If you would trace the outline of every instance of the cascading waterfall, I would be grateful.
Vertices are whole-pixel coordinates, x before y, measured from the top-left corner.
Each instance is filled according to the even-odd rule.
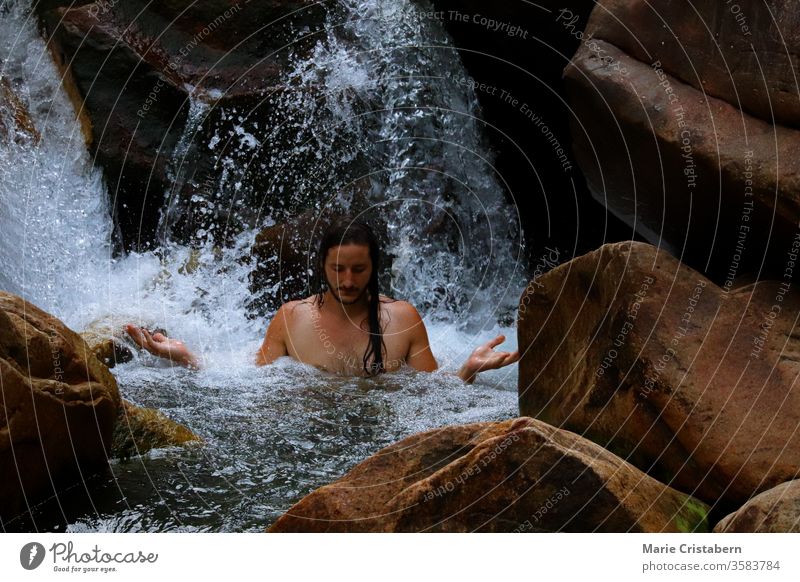
[[[39,136],[14,130],[13,120],[8,120],[9,135],[0,140],[0,237],[0,288],[13,292],[70,321],[74,321],[77,310],[97,301],[104,275],[111,264],[111,226],[107,193],[103,188],[101,171],[93,167],[80,126],[45,44],[37,33],[35,20],[26,1],[2,4],[0,23],[0,74],[28,113]]]
[[[172,163],[176,187],[165,193],[160,249],[112,259],[113,227],[101,173],[92,166],[75,114],[36,29],[29,2],[5,3],[0,14],[2,73],[27,107],[41,137],[21,135],[0,141],[0,289],[18,293],[80,330],[98,318],[111,318],[115,326],[130,320],[158,323],[202,353],[206,366],[199,372],[172,368],[146,354],[113,369],[125,398],[161,410],[204,437],[204,448],[158,451],[127,463],[112,463],[112,479],[97,484],[105,499],[56,520],[45,512],[32,518],[39,529],[66,526],[73,531],[260,530],[305,493],[334,479],[375,451],[413,432],[449,424],[508,418],[516,413],[516,375],[511,368],[485,374],[475,385],[465,386],[448,374],[399,373],[375,380],[332,377],[287,360],[259,370],[251,362],[268,322],[248,314],[250,266],[245,260],[258,229],[306,207],[319,211],[328,203],[378,216],[386,222],[394,261],[392,294],[415,303],[425,315],[434,352],[445,369],[457,367],[475,344],[503,331],[513,343],[514,332],[497,320],[512,313],[521,289],[519,220],[505,201],[481,138],[477,103],[455,52],[438,23],[419,19],[413,3],[403,0],[343,0],[331,12],[328,33],[307,59],[297,59],[285,92],[275,97],[267,120],[194,101],[184,137]],[[212,152],[220,172],[212,183],[194,184],[182,165],[193,152]],[[178,236],[177,219],[202,207],[190,236]],[[339,193],[358,180],[361,202]],[[215,131],[214,120],[224,118],[232,134]],[[32,528],[24,519],[6,527]]]
[[[503,192],[493,172],[492,157],[482,142],[477,117],[479,108],[456,51],[437,21],[420,17],[432,8],[424,2],[347,0],[342,3],[341,27],[330,26],[333,33],[306,69],[311,74],[322,75],[329,94],[345,96],[353,89],[368,106],[369,112],[355,117],[362,124],[361,135],[368,136],[373,167],[381,171],[372,177],[379,184],[371,201],[388,220],[395,265],[392,273],[395,293],[429,310],[428,316],[453,321],[453,316],[498,317],[487,305],[507,312],[515,308],[520,272],[516,269],[521,251],[518,219],[503,198]],[[338,107],[337,115],[353,117],[349,107]],[[366,123],[372,123],[375,129],[370,133]]]
[[[438,22],[418,18],[425,8],[409,1],[371,0],[344,0],[329,13],[328,34],[307,57],[297,58],[287,81],[288,89],[272,97],[267,109],[268,124],[259,119],[259,112],[203,106],[193,100],[184,142],[193,142],[193,150],[204,156],[213,151],[220,174],[211,189],[187,176],[171,192],[169,209],[162,221],[161,230],[171,234],[188,213],[205,214],[190,240],[199,245],[226,239],[231,230],[238,232],[280,222],[286,208],[323,212],[329,206],[387,224],[390,253],[394,256],[392,294],[418,305],[430,319],[462,324],[495,320],[514,311],[522,278],[519,265],[522,250],[518,220],[494,174],[491,155],[481,139],[477,102],[456,52]],[[185,145],[177,150],[173,166],[184,169],[192,154]]]

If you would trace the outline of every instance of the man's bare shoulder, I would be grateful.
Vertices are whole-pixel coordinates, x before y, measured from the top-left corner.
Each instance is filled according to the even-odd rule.
[[[312,296],[303,299],[288,301],[282,305],[276,314],[276,316],[281,315],[284,317],[289,318],[301,317],[310,313],[316,306],[316,296]]]
[[[417,309],[411,304],[405,301],[392,299],[381,295],[381,307],[382,315],[385,315],[391,323],[404,326],[413,325],[421,322],[421,318]]]

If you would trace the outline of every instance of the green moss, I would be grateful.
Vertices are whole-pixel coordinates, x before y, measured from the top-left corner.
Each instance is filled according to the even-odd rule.
[[[710,531],[708,518],[709,508],[706,504],[690,496],[686,496],[680,510],[676,514],[674,519],[676,527],[680,532],[687,533],[706,533]]]

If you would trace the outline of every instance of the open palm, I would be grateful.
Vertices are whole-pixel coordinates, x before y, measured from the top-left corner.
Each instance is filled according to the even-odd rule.
[[[520,357],[519,351],[509,352],[493,350],[505,341],[505,336],[500,335],[475,349],[470,356],[464,365],[460,374],[466,381],[471,382],[478,373],[488,370],[501,368],[518,361]]]
[[[160,333],[151,334],[148,330],[132,324],[127,324],[126,330],[132,339],[141,347],[155,355],[181,365],[193,367],[197,367],[196,359],[183,342],[179,340],[171,339]]]

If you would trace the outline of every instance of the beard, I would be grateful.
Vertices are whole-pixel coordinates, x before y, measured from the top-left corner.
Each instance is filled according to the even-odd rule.
[[[352,305],[356,304],[362,300],[368,293],[367,288],[362,289],[357,296],[353,299],[343,299],[335,289],[333,285],[326,278],[326,282],[328,286],[328,289],[333,297],[336,301],[343,305]]]

